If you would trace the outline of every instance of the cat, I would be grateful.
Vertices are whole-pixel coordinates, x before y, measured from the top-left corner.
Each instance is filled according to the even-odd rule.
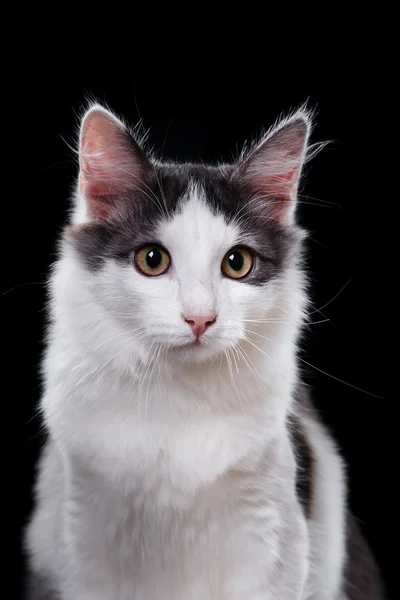
[[[297,364],[298,343],[307,314],[307,282],[302,260],[304,232],[296,221],[296,199],[304,164],[319,148],[309,143],[313,114],[303,107],[280,121],[232,164],[208,165],[164,162],[151,155],[126,125],[107,108],[94,103],[82,117],[79,140],[79,175],[68,225],[64,229],[50,282],[50,323],[43,367],[44,391],[40,406],[48,438],[40,460],[35,491],[36,504],[25,537],[31,575],[30,598],[46,600],[383,600],[383,593],[377,567],[347,506],[345,467],[333,440],[312,405],[307,386],[301,381]]]

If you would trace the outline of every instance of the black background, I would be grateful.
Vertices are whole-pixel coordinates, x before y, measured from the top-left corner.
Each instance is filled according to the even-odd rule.
[[[373,155],[380,138],[379,119],[372,123],[376,103],[370,93],[371,79],[354,57],[329,67],[326,78],[316,66],[307,83],[302,76],[296,82],[289,78],[259,77],[227,75],[221,71],[211,81],[206,71],[180,73],[150,70],[145,76],[137,72],[134,65],[120,74],[106,67],[96,75],[89,68],[81,75],[73,64],[56,69],[44,66],[36,73],[30,102],[23,115],[12,201],[7,202],[3,236],[16,240],[7,255],[2,310],[5,317],[6,379],[12,386],[12,442],[6,442],[5,463],[11,466],[10,482],[13,523],[12,555],[15,560],[17,586],[21,576],[20,532],[31,507],[31,489],[34,465],[41,440],[38,420],[33,413],[40,394],[39,363],[43,348],[44,304],[45,300],[44,281],[53,257],[57,234],[65,221],[69,193],[76,171],[76,158],[67,145],[75,142],[78,119],[88,94],[104,102],[133,125],[142,117],[144,129],[151,128],[149,142],[166,156],[183,160],[196,159],[211,161],[234,156],[243,143],[273,123],[278,115],[305,102],[318,109],[313,139],[333,141],[308,167],[298,215],[310,233],[308,269],[312,285],[313,321],[326,321],[312,325],[306,334],[302,357],[315,368],[302,363],[307,381],[313,385],[315,401],[334,432],[348,464],[351,507],[362,523],[389,587],[394,590],[391,566],[393,525],[389,505],[394,492],[388,423],[394,419],[384,387],[386,352],[383,336],[389,319],[384,275],[387,213],[385,201],[381,196],[381,173],[373,167]],[[9,457],[18,455],[17,470]],[[8,439],[8,426],[3,423],[4,437]]]

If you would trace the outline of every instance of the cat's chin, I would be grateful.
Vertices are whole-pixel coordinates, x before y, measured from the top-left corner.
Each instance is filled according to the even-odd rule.
[[[223,352],[226,347],[218,344],[213,344],[213,345],[195,342],[188,342],[190,343],[171,347],[170,351],[174,356],[176,358],[184,363],[200,363],[215,358]]]

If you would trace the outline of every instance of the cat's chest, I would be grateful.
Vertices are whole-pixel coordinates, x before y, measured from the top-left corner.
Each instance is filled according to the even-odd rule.
[[[97,415],[88,420],[81,420],[76,424],[74,432],[75,438],[72,450],[78,462],[83,461],[88,467],[111,485],[117,487],[122,484],[133,492],[153,494],[158,497],[161,504],[171,502],[180,504],[180,497],[184,498],[199,487],[210,484],[245,456],[257,449],[256,438],[262,443],[263,430],[252,427],[245,421],[239,418],[211,418],[200,421],[188,420],[183,423],[156,424],[152,423],[145,425],[133,416],[119,419],[112,415]],[[247,428],[251,434],[246,434]]]
[[[150,512],[138,514],[122,527],[123,535],[110,540],[110,550],[117,551],[118,557],[113,566],[123,572],[119,583],[129,591],[134,583],[136,598],[190,598],[201,600],[208,598],[221,598],[222,586],[227,574],[226,550],[228,545],[229,535],[228,519],[218,507],[216,499],[211,517],[203,507],[192,506],[187,518],[182,518],[177,514],[157,512],[150,518]],[[156,570],[157,578],[153,577]]]
[[[211,411],[195,390],[183,390],[178,387],[149,388],[143,398],[141,387],[113,389],[91,387],[85,390],[85,402],[75,395],[69,403],[64,402],[57,410],[55,426],[63,425],[60,431],[66,453],[72,452],[78,459],[113,485],[121,485],[152,491],[161,495],[187,493],[210,483],[241,459],[264,445],[273,427],[273,418],[266,419],[265,407],[245,413],[238,405]],[[217,394],[216,390],[210,389],[210,394]],[[61,411],[65,415],[60,419]]]
[[[140,600],[157,599],[231,600],[232,596],[226,594],[227,585],[236,578],[243,561],[265,551],[265,544],[272,549],[277,545],[278,529],[281,521],[278,505],[272,501],[273,473],[269,485],[267,473],[251,474],[237,472],[196,494],[180,507],[159,503],[157,495],[144,493],[135,499],[129,494],[125,495],[87,478],[80,482],[74,497],[80,505],[79,515],[89,510],[91,516],[90,521],[78,521],[79,537],[84,545],[83,551],[95,552],[94,558],[107,572],[107,580],[114,588],[109,590],[109,597]],[[261,536],[264,540],[261,548],[255,542]],[[247,492],[251,494],[251,503],[245,497]]]

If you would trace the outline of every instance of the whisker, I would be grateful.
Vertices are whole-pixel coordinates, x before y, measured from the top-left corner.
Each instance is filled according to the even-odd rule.
[[[239,370],[238,365],[235,354],[235,348],[233,347],[231,348],[232,352],[232,358],[235,365],[236,370],[239,375]]]
[[[90,379],[92,379],[96,376],[112,361],[120,354],[133,344],[133,341],[132,341],[126,345],[122,348],[110,358],[98,369],[91,375]],[[81,381],[77,383],[80,385]]]
[[[150,387],[150,385],[154,372],[156,366],[158,366],[157,360],[159,357],[160,352],[162,348],[161,344],[160,344],[155,347],[157,348],[156,349],[154,355],[152,358],[153,363],[153,367],[150,373],[148,381],[146,397],[145,403],[144,424],[144,428],[146,428],[147,418],[147,413],[148,399]]]
[[[278,324],[286,324],[289,322],[287,321],[282,321],[267,319],[244,319],[241,321],[245,322],[256,323]]]
[[[297,204],[314,206],[317,207],[321,208],[325,208],[338,211],[344,211],[344,209],[338,205],[339,206],[333,206],[325,205],[320,203],[303,201],[301,200],[297,200]]]
[[[264,351],[262,350],[248,338],[246,337],[245,339],[247,343],[249,343],[251,345],[263,354],[270,360],[272,360],[270,356]]]
[[[298,360],[299,360],[317,371],[331,378],[332,379],[344,384],[352,388],[378,399],[383,399],[383,397],[377,395],[367,391],[359,387],[349,383],[341,379],[326,372],[298,356],[297,355]],[[254,344],[247,338],[246,341],[248,342],[265,355],[270,358],[266,352],[262,351],[259,347]],[[270,342],[275,343],[274,341],[256,332],[249,332],[263,338]]]
[[[250,333],[258,336],[270,342],[275,344],[276,342],[273,340],[263,335],[258,333],[251,330],[246,330]]]
[[[340,204],[335,202],[332,202],[315,197],[298,193],[297,196],[299,198],[304,198],[317,201],[318,202],[322,204],[326,204],[326,205],[338,208],[342,208]]]
[[[130,330],[124,331],[109,338],[98,345],[94,347],[90,347],[86,349],[85,356],[90,350],[94,351],[110,341],[118,337],[120,337],[124,335],[129,335],[130,333],[139,332],[139,334],[144,332],[145,331],[143,327],[139,327],[139,328],[132,329]],[[133,336],[136,337],[138,336]]]
[[[146,368],[143,372],[143,373],[141,377],[139,388],[137,396],[138,400],[138,412],[139,422],[141,422],[140,411],[141,397],[143,385],[147,374],[151,365],[151,358],[153,357],[154,353],[152,350],[156,343],[157,342],[153,341],[150,346],[148,353],[148,358]],[[152,352],[151,357],[150,359],[150,353]],[[142,433],[143,435],[143,431],[142,429]]]
[[[315,312],[319,312],[323,309],[325,308],[333,302],[344,290],[350,283],[352,280],[352,276],[342,287],[332,299],[321,307],[309,313],[311,315],[315,313]]]
[[[356,390],[361,392],[378,399],[383,399],[383,397],[372,393],[365,390],[361,388],[347,382],[322,370],[314,365],[299,357],[297,357],[300,361],[304,363],[308,366],[325,375],[331,378],[332,379],[344,384]]]
[[[321,320],[312,322],[310,321],[306,321],[306,324],[309,325],[314,325],[329,322],[331,322],[331,319],[327,318]]]
[[[5,291],[2,295],[5,296],[12,292],[13,291],[22,287],[33,285],[45,285],[45,282],[35,281],[31,282],[27,282],[18,284]]]
[[[229,349],[225,350],[224,351],[227,359],[227,363],[230,376],[230,379],[235,391],[243,414],[245,414],[243,407],[238,390],[237,388],[232,369],[232,365],[231,360],[229,353]]]
[[[244,349],[238,346],[237,345],[236,350],[243,359],[255,378],[258,383],[260,383],[260,379],[259,378],[257,369],[249,356]],[[253,367],[251,365],[252,363]]]

